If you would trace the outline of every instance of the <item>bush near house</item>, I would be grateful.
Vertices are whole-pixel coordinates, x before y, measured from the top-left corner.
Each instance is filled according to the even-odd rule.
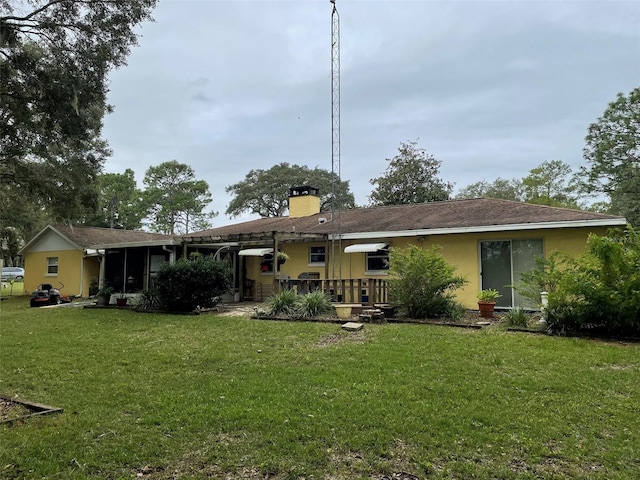
[[[604,333],[622,335],[640,335],[640,235],[630,227],[625,232],[613,231],[606,236],[590,235],[587,245],[587,251],[577,259],[564,258],[560,267],[559,256],[552,256],[548,262],[542,262],[543,270],[523,275],[522,291],[535,292],[548,291],[547,321],[551,332],[560,333],[577,332],[595,329]]]
[[[172,264],[164,264],[159,271],[155,286],[161,309],[172,312],[185,312],[192,311],[198,308],[207,308],[213,306],[214,298],[228,291],[232,285],[232,272],[228,263],[215,260],[211,256],[194,255],[189,259],[181,259]]]
[[[267,302],[267,310],[270,315],[285,315],[297,318],[301,318],[316,317],[336,313],[331,302],[331,297],[320,290],[316,290],[303,295],[297,294],[294,290],[286,289],[270,297]]]
[[[454,291],[464,285],[467,281],[461,276],[455,275],[455,267],[449,265],[439,251],[441,247],[435,246],[427,250],[414,245],[409,245],[405,248],[392,248],[390,254],[390,277],[388,281],[392,301],[400,305],[409,317],[417,319],[438,317],[458,309]]]

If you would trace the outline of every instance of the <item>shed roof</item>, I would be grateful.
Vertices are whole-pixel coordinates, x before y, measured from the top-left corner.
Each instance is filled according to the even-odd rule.
[[[180,238],[175,236],[134,230],[127,230],[81,226],[57,225],[49,225],[41,231],[22,248],[20,253],[27,252],[31,246],[44,236],[48,232],[54,232],[79,249],[102,248],[107,245],[122,244],[156,244],[171,245],[180,243]]]

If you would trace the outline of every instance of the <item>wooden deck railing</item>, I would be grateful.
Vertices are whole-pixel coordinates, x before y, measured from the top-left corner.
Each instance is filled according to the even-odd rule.
[[[388,285],[386,279],[366,278],[350,278],[346,279],[280,279],[280,289],[292,288],[297,290],[300,293],[306,293],[314,290],[319,289],[331,296],[334,302],[343,303],[353,303],[370,305],[382,303],[388,303]]]

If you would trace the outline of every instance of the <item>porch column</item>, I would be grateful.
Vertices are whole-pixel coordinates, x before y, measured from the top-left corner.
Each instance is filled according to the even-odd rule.
[[[278,250],[278,239],[277,234],[273,231],[273,254],[272,258],[273,258],[272,262],[273,268],[273,293],[279,293],[280,280],[279,265],[277,256]]]

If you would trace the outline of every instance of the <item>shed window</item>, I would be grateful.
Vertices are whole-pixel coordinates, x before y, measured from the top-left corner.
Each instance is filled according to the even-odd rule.
[[[47,260],[47,275],[57,275],[58,273],[58,257],[48,257]]]

